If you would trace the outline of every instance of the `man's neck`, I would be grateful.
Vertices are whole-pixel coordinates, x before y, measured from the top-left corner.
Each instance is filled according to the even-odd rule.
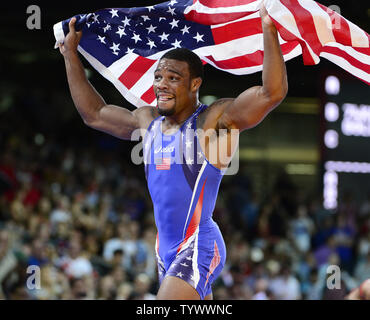
[[[193,103],[191,108],[186,108],[180,112],[175,114],[171,116],[165,116],[165,118],[164,122],[166,127],[169,128],[181,125],[183,123],[195,112],[200,105],[201,103],[197,100]]]

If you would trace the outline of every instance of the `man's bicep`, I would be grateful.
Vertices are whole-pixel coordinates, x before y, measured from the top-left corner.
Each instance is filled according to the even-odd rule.
[[[134,130],[139,129],[139,122],[138,118],[135,113],[127,109],[118,106],[112,105],[106,105],[101,108],[96,118],[90,123],[88,123],[89,126],[97,130],[102,131],[109,134],[121,139],[130,140]]]
[[[242,131],[253,127],[260,123],[276,104],[264,91],[262,86],[255,86],[246,90],[237,97],[233,101],[225,110],[219,121],[227,127],[238,129]]]

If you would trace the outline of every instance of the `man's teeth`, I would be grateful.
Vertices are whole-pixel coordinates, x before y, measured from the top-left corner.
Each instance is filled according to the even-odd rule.
[[[169,100],[173,98],[172,96],[164,95],[160,95],[159,98],[160,100],[164,100],[165,101]]]

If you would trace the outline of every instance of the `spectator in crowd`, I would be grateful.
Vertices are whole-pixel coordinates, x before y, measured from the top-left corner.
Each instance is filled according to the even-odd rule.
[[[306,253],[306,254],[299,259],[293,263],[293,269],[300,283],[301,291],[303,299],[304,298],[306,298],[313,285],[312,282],[311,276],[313,272],[317,267],[316,265],[316,261],[314,255],[311,250]]]
[[[6,277],[10,274],[12,270],[14,270],[17,265],[17,259],[13,251],[9,242],[9,234],[7,230],[1,230],[0,228],[0,297],[1,299],[5,298],[5,296],[3,290],[3,284]]]
[[[279,275],[274,278],[270,281],[269,287],[275,299],[282,300],[297,300],[301,299],[301,294],[300,285],[297,279],[292,272],[292,271],[289,265],[283,266]]]
[[[88,298],[88,287],[86,284],[86,278],[70,278],[70,286],[71,290],[70,291],[70,296],[66,298],[68,299],[75,300],[87,300]]]
[[[69,245],[69,249],[67,255],[63,256],[57,261],[57,265],[63,270],[68,277],[73,278],[81,278],[85,276],[89,277],[93,275],[93,268],[91,263],[89,259],[85,255],[82,251],[81,245],[81,241],[78,235],[77,237],[72,238]]]
[[[116,299],[119,300],[129,300],[133,293],[133,286],[129,282],[125,282],[121,284],[120,284],[117,289],[117,294]]]
[[[255,294],[253,295],[252,300],[271,300],[272,296],[272,295],[269,289],[268,290],[269,283],[268,281],[262,278],[261,278],[256,281],[256,282],[254,290]]]
[[[367,255],[362,256],[361,255],[357,261],[357,263],[354,272],[354,276],[360,284],[361,283],[370,277],[370,250],[368,250]]]
[[[155,300],[155,295],[151,292],[152,282],[150,278],[145,274],[144,273],[140,273],[135,277],[134,282],[132,296],[131,294],[131,299],[138,300]]]
[[[309,251],[311,246],[311,238],[314,231],[314,226],[313,222],[309,216],[308,217],[307,208],[303,205],[299,205],[298,209],[295,217],[291,220],[289,228],[289,235],[295,247],[299,253],[303,255]]]
[[[106,261],[111,261],[113,258],[113,253],[117,250],[121,250],[123,254],[122,257],[122,266],[130,272],[132,272],[133,266],[133,259],[137,249],[134,242],[134,239],[131,238],[131,235],[137,232],[131,224],[135,223],[134,221],[130,221],[127,216],[123,216],[123,220],[117,225],[116,230],[116,236],[108,240],[104,243],[103,256]]]
[[[99,284],[97,299],[104,300],[113,300],[115,299],[117,294],[116,290],[119,283],[115,283],[114,278],[110,275],[106,275],[100,279]]]
[[[67,223],[72,219],[72,215],[70,211],[70,201],[68,197],[64,195],[59,195],[57,201],[56,199],[57,205],[51,212],[50,215],[50,221],[52,229],[54,229],[57,224],[60,223]]]
[[[352,272],[353,268],[353,257],[354,253],[353,250],[354,244],[354,240],[356,233],[355,229],[349,221],[344,215],[339,214],[337,218],[337,222],[336,226],[333,231],[333,236],[335,237],[336,247],[336,251],[338,254],[340,259],[340,263],[341,267],[347,271]]]
[[[335,235],[334,237],[333,235],[328,237],[325,244],[317,248],[314,252],[315,257],[316,261],[318,267],[320,267],[328,262],[331,255],[336,253],[336,249],[337,245]]]

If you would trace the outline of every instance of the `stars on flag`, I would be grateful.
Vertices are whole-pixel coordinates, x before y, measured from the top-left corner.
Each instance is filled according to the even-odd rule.
[[[130,23],[131,19],[130,19],[126,16],[124,20],[120,21],[124,24],[124,27],[129,26],[130,26]]]
[[[90,32],[95,33],[95,38],[99,43],[99,55],[104,55],[103,46],[109,53],[109,59],[105,60],[107,64],[112,63],[125,55],[134,53],[138,55],[146,57],[157,53],[164,50],[186,47],[189,48],[195,48],[211,44],[208,40],[208,26],[199,26],[190,21],[183,20],[182,13],[177,1],[174,0],[162,5],[154,5],[141,8],[137,15],[119,8],[111,8],[91,14],[91,18],[86,23],[86,31],[88,27]],[[154,16],[153,12],[159,13]]]
[[[110,29],[112,28],[110,24],[108,23],[103,29],[105,34],[108,30],[112,30]]]
[[[96,23],[100,24],[100,21],[98,19],[99,15],[94,13],[92,16],[92,21],[93,19],[92,23]]]
[[[163,34],[159,36],[161,38],[161,42],[165,41],[164,40],[168,41],[168,38],[169,34],[166,34],[164,31]]]
[[[182,41],[183,40],[178,41],[176,38],[174,43],[171,43],[171,46],[172,44],[174,48],[181,48],[181,45],[180,45]]]
[[[125,29],[119,26],[118,28],[118,32],[117,30],[116,34],[119,34],[120,38],[120,40],[123,35],[128,35],[125,33]]]
[[[179,20],[177,20],[173,19],[171,23],[168,24],[171,25],[171,29],[176,28],[174,27],[178,27],[178,24]]]
[[[140,37],[141,36],[135,33],[133,33],[133,37],[130,39],[133,39],[135,41],[135,45],[138,41],[142,41]]]
[[[181,279],[184,275],[181,271],[177,273],[176,276],[180,277]]]
[[[201,41],[204,42],[203,37],[205,35],[200,35],[197,31],[197,35],[194,37],[192,38],[196,39],[197,43]]]
[[[126,53],[126,54],[130,54],[134,53],[134,49],[132,49],[128,47]]]
[[[118,10],[114,9],[112,9],[108,12],[111,13],[112,17],[111,15],[111,18],[118,17],[119,17],[118,14]]]
[[[151,50],[153,47],[156,47],[156,44],[154,43],[155,42],[149,39],[148,40],[147,46],[148,44],[150,47]]]
[[[106,38],[99,35],[98,36],[97,41],[98,39],[101,43],[106,44],[105,39]]]
[[[175,15],[176,15],[175,10],[175,8],[173,8],[169,7],[167,12],[171,14],[172,16]]]
[[[185,33],[189,33],[189,29],[191,28],[185,25],[183,29],[181,29],[182,34],[184,35]]]
[[[155,30],[157,27],[158,26],[153,26],[152,24],[147,28],[146,29],[148,30],[148,34],[152,33],[150,32],[155,32]]]
[[[112,49],[113,53],[113,54],[118,55],[118,51],[120,51],[120,47],[119,49],[120,44],[119,43],[117,44],[113,42],[113,45],[109,48]]]

